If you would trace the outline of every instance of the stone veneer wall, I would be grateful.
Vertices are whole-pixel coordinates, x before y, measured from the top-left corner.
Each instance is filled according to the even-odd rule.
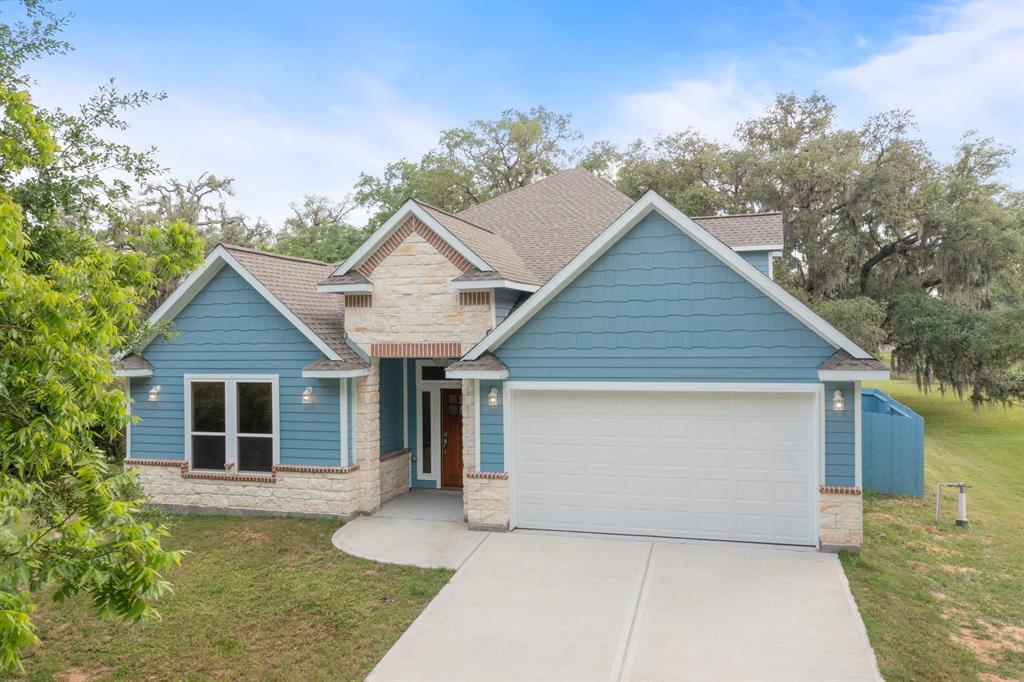
[[[380,504],[406,492],[410,489],[410,478],[411,474],[409,450],[401,450],[381,458],[380,467]]]
[[[829,486],[822,486],[820,490],[820,537],[821,549],[825,551],[836,551],[841,550],[858,551],[863,541],[863,498],[860,488]]]
[[[492,323],[490,305],[464,306],[460,304],[458,292],[452,287],[451,280],[461,275],[462,271],[419,234],[411,233],[375,267],[371,275],[373,290],[370,306],[346,308],[345,325],[347,333],[363,348],[368,349],[375,343],[411,343],[456,342],[461,344],[461,351],[465,352],[483,338]]]
[[[477,530],[504,531],[508,529],[509,521],[508,486],[508,474],[504,472],[480,472],[469,474],[465,479],[464,498],[467,509],[467,519],[470,529]]]
[[[162,462],[153,465],[154,460],[126,460],[125,467],[137,470],[140,483],[151,503],[173,507],[244,512],[265,512],[340,517],[350,517],[358,512],[360,498],[357,469],[353,467],[278,467],[273,474],[237,475],[185,471],[181,462]]]
[[[356,463],[359,467],[360,491],[360,511],[371,512],[378,508],[381,502],[380,438],[379,427],[380,402],[379,381],[380,360],[372,357],[368,375],[356,378],[354,391],[356,424],[355,434],[356,442],[355,447]]]
[[[463,467],[464,493],[463,498],[463,519],[469,519],[469,499],[470,475],[476,472],[476,431],[477,427],[476,420],[476,391],[478,384],[477,380],[467,379],[462,379],[463,412],[462,427]]]

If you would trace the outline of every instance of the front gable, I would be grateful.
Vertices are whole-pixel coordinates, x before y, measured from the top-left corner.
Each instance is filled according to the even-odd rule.
[[[493,352],[508,367],[511,379],[715,381],[752,382],[818,382],[817,366],[834,353],[835,348],[727,264],[656,211],[650,212],[543,306]]]

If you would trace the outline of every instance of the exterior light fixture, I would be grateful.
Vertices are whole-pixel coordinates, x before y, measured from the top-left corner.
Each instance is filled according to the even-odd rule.
[[[843,395],[841,391],[837,389],[834,392],[832,400],[833,404],[833,409],[836,411],[841,411],[845,410],[845,400]]]
[[[488,395],[488,405],[493,407],[498,405],[498,391],[496,387],[492,387]]]
[[[148,400],[152,402],[158,401],[161,388],[159,385],[154,385],[150,390],[148,394]]]
[[[307,386],[304,390],[302,394],[302,404],[308,404],[312,403],[313,399],[313,389],[311,386]]]

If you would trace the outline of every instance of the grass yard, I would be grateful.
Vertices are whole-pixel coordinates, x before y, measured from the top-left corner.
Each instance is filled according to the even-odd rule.
[[[969,404],[935,392],[923,396],[910,381],[872,383],[924,416],[926,439],[926,497],[920,500],[868,494],[865,500],[865,541],[861,555],[841,557],[886,680],[1024,680],[1024,409],[983,408],[977,411]],[[944,492],[942,523],[934,522],[935,483],[965,480],[975,486],[968,491],[969,527],[955,526],[955,493]]]
[[[332,547],[329,539],[339,523],[321,520],[184,516],[167,518],[174,531],[170,546],[192,551],[170,576],[176,592],[158,604],[163,620],[133,626],[96,617],[83,600],[43,606],[37,614],[42,644],[25,657],[26,674],[32,680],[157,679],[362,679],[452,575],[452,571],[378,564],[343,554]]]

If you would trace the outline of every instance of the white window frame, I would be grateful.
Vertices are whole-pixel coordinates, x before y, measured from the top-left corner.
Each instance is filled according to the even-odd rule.
[[[416,417],[416,440],[415,444],[416,460],[416,475],[419,480],[434,481],[436,489],[441,487],[440,467],[441,463],[441,405],[440,392],[442,388],[461,388],[461,380],[446,379],[442,380],[423,380],[421,376],[423,366],[446,366],[450,361],[445,359],[417,359],[415,363]],[[422,435],[423,431],[422,392],[430,392],[431,426],[431,474],[423,474]]]
[[[251,473],[258,474],[270,472],[240,471],[238,467],[238,457],[237,438],[242,437],[255,437],[272,438],[272,466],[279,465],[280,459],[279,376],[274,374],[183,374],[185,456],[189,469],[193,469],[192,456],[192,435],[212,435],[225,437],[225,465],[231,465],[230,470],[235,473]],[[270,383],[272,387],[272,434],[259,434],[239,433],[237,429],[237,385],[239,383]],[[225,432],[193,432],[192,427],[192,411],[191,386],[192,382],[219,382],[224,385],[225,395]]]

